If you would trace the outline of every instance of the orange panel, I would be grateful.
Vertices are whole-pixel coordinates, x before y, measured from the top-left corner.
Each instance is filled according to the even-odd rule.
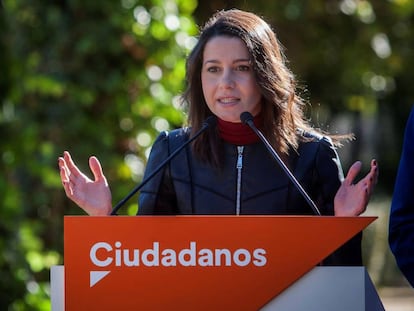
[[[263,306],[320,262],[324,258],[371,223],[377,217],[282,216],[122,216],[112,217],[66,216],[64,220],[64,251],[66,303],[66,311],[94,310],[256,310]]]

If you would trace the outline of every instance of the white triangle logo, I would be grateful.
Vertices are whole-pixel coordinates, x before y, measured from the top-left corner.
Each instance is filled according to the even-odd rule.
[[[90,271],[90,287],[92,287],[110,273],[110,271]]]

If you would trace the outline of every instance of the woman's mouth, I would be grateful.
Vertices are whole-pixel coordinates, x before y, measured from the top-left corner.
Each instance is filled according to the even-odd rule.
[[[220,104],[228,105],[226,104],[234,104],[239,102],[240,100],[239,98],[233,97],[226,97],[224,98],[219,98],[218,101]]]

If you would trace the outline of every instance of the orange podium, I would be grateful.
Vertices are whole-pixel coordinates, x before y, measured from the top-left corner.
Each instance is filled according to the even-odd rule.
[[[283,216],[119,216],[111,217],[65,216],[64,221],[64,305],[66,311],[91,310],[259,310],[315,267],[327,256],[371,223],[377,217]]]

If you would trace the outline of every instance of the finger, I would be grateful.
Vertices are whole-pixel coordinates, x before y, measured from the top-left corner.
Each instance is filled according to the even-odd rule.
[[[59,158],[59,171],[62,183],[69,182],[68,174],[66,169],[65,166],[66,165],[64,160],[63,158]]]
[[[372,160],[371,161],[371,169],[373,177],[373,180],[374,184],[377,184],[378,180],[379,172],[378,164],[376,160],[374,159]]]
[[[61,157],[59,157],[58,160],[58,164],[60,175],[62,181],[66,180],[67,176],[65,168],[65,160]]]
[[[99,182],[104,181],[106,184],[106,179],[103,173],[102,167],[99,161],[95,156],[91,156],[89,159],[89,165],[92,172],[94,176],[96,182]]]
[[[371,163],[371,167],[369,173],[360,181],[367,185],[367,191],[369,195],[372,193],[374,187],[377,183],[378,177],[378,169],[376,160],[372,160]]]
[[[70,197],[73,192],[70,187],[70,181],[69,179],[65,161],[63,157],[59,157],[58,160],[59,172],[62,184],[65,192],[68,197]]]
[[[65,186],[70,183],[71,183],[71,179],[70,178],[71,174],[64,159],[65,158],[60,157],[58,161],[59,167],[59,171],[61,179],[62,184]]]
[[[365,212],[369,201],[370,196],[369,191],[369,187],[366,183],[362,184],[361,185],[361,181],[357,184],[360,184],[354,189],[358,189],[358,192],[355,193],[355,197],[356,195],[359,199],[359,204],[358,202],[359,207],[357,213],[357,215],[359,215]]]
[[[361,169],[362,164],[360,161],[356,161],[350,168],[344,181],[346,183],[344,184],[350,185],[352,184],[359,173]]]
[[[64,158],[66,165],[67,169],[69,170],[70,174],[68,174],[68,176],[69,178],[71,173],[72,174],[76,177],[83,175],[73,161],[69,152],[68,151],[64,151]]]
[[[73,192],[73,187],[67,175],[66,171],[64,167],[61,167],[60,172],[61,179],[64,190],[67,196],[70,198],[73,196],[74,190]]]
[[[374,189],[374,188],[378,181],[379,170],[378,169],[378,165],[375,159],[371,161],[371,169],[369,173],[370,177],[369,181],[369,185],[368,192],[369,196],[371,195]]]

